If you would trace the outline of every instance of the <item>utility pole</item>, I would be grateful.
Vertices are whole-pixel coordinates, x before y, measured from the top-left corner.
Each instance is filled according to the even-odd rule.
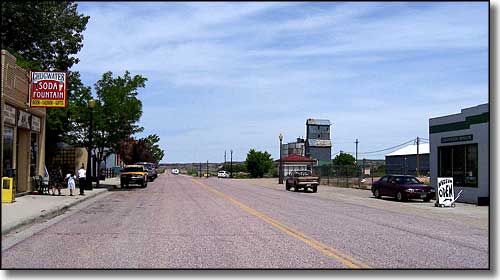
[[[356,146],[356,150],[355,155],[356,164],[357,164],[358,158],[358,144],[359,142],[357,138],[355,142]]]
[[[202,164],[200,161],[199,166],[199,177],[202,177]]]
[[[223,169],[227,168],[226,167],[226,149],[224,152],[224,165]]]
[[[416,176],[418,177],[420,176],[419,169],[419,138],[417,135],[416,141],[417,147],[416,164]]]
[[[358,164],[358,144],[359,142],[357,138],[355,142],[356,146],[355,159],[356,165],[356,169],[359,173],[358,174],[358,187],[360,187],[361,179],[360,180],[361,172],[359,171]]]
[[[279,140],[280,144],[279,149],[280,154],[279,171],[279,184],[283,184],[283,173],[282,156],[282,142],[283,136],[280,132],[279,136]]]
[[[209,162],[207,159],[206,170],[206,178],[210,177],[209,176],[209,169],[208,164],[209,166]]]
[[[233,178],[233,174],[232,161],[233,150],[231,148],[230,153],[230,177]]]

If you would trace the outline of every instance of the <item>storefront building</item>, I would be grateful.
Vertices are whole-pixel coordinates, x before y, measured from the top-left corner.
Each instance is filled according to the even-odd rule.
[[[489,205],[489,104],[483,104],[471,108],[461,109],[462,113],[429,119],[430,159],[431,181],[432,186],[436,188],[437,182],[437,177],[453,177],[455,193],[456,196],[460,191],[464,191],[457,201],[482,205]]]
[[[32,191],[31,180],[31,176],[44,175],[45,165],[44,161],[45,155],[45,135],[46,113],[45,109],[41,108],[29,108],[29,72],[15,64],[17,59],[7,51],[1,50],[1,57],[1,136],[1,156],[0,167],[1,177],[14,177],[14,186],[16,194],[26,193]]]
[[[287,157],[283,158],[282,159],[282,163],[283,173],[284,177],[285,177],[289,176],[291,172],[298,171],[305,171],[307,170],[312,171],[312,168],[315,163],[315,160],[308,157],[303,156],[295,154],[293,154]],[[275,161],[277,168],[279,168],[279,164],[280,160],[279,159]]]

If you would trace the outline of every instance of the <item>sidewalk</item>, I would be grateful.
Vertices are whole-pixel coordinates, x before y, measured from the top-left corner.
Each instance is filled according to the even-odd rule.
[[[100,187],[92,190],[85,190],[85,196],[79,196],[79,189],[74,190],[73,196],[69,196],[69,190],[65,188],[61,190],[61,196],[41,195],[27,195],[16,198],[14,203],[2,203],[1,210],[2,210],[1,217],[2,236],[22,226],[27,225],[45,217],[50,217],[66,209],[82,202],[103,193],[107,192],[109,187],[116,188],[119,184],[119,177],[113,177],[100,182]]]

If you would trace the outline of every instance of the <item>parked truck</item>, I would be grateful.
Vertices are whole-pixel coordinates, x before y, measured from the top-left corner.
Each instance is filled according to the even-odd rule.
[[[313,192],[317,192],[318,185],[320,184],[320,178],[316,176],[312,176],[312,175],[311,171],[295,171],[291,173],[290,174],[286,180],[285,184],[286,186],[286,190],[290,190],[293,188],[294,191],[298,191],[298,190],[302,189],[306,191],[310,188],[311,188]]]

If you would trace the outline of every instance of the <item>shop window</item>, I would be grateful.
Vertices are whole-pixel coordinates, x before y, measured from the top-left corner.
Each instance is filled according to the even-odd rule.
[[[5,176],[12,176],[11,171],[12,173],[13,167],[13,159],[14,137],[14,128],[8,126],[4,126],[3,137],[3,160],[2,164],[3,168],[2,173],[2,177]]]
[[[473,187],[477,187],[478,185],[477,174],[478,176],[478,160],[477,145],[468,145],[466,151],[466,155],[465,176],[465,185],[468,186]]]
[[[478,167],[477,144],[473,144],[469,145],[462,145],[439,147],[438,150],[438,177],[453,177],[455,186],[468,187],[477,187],[478,179]]]

